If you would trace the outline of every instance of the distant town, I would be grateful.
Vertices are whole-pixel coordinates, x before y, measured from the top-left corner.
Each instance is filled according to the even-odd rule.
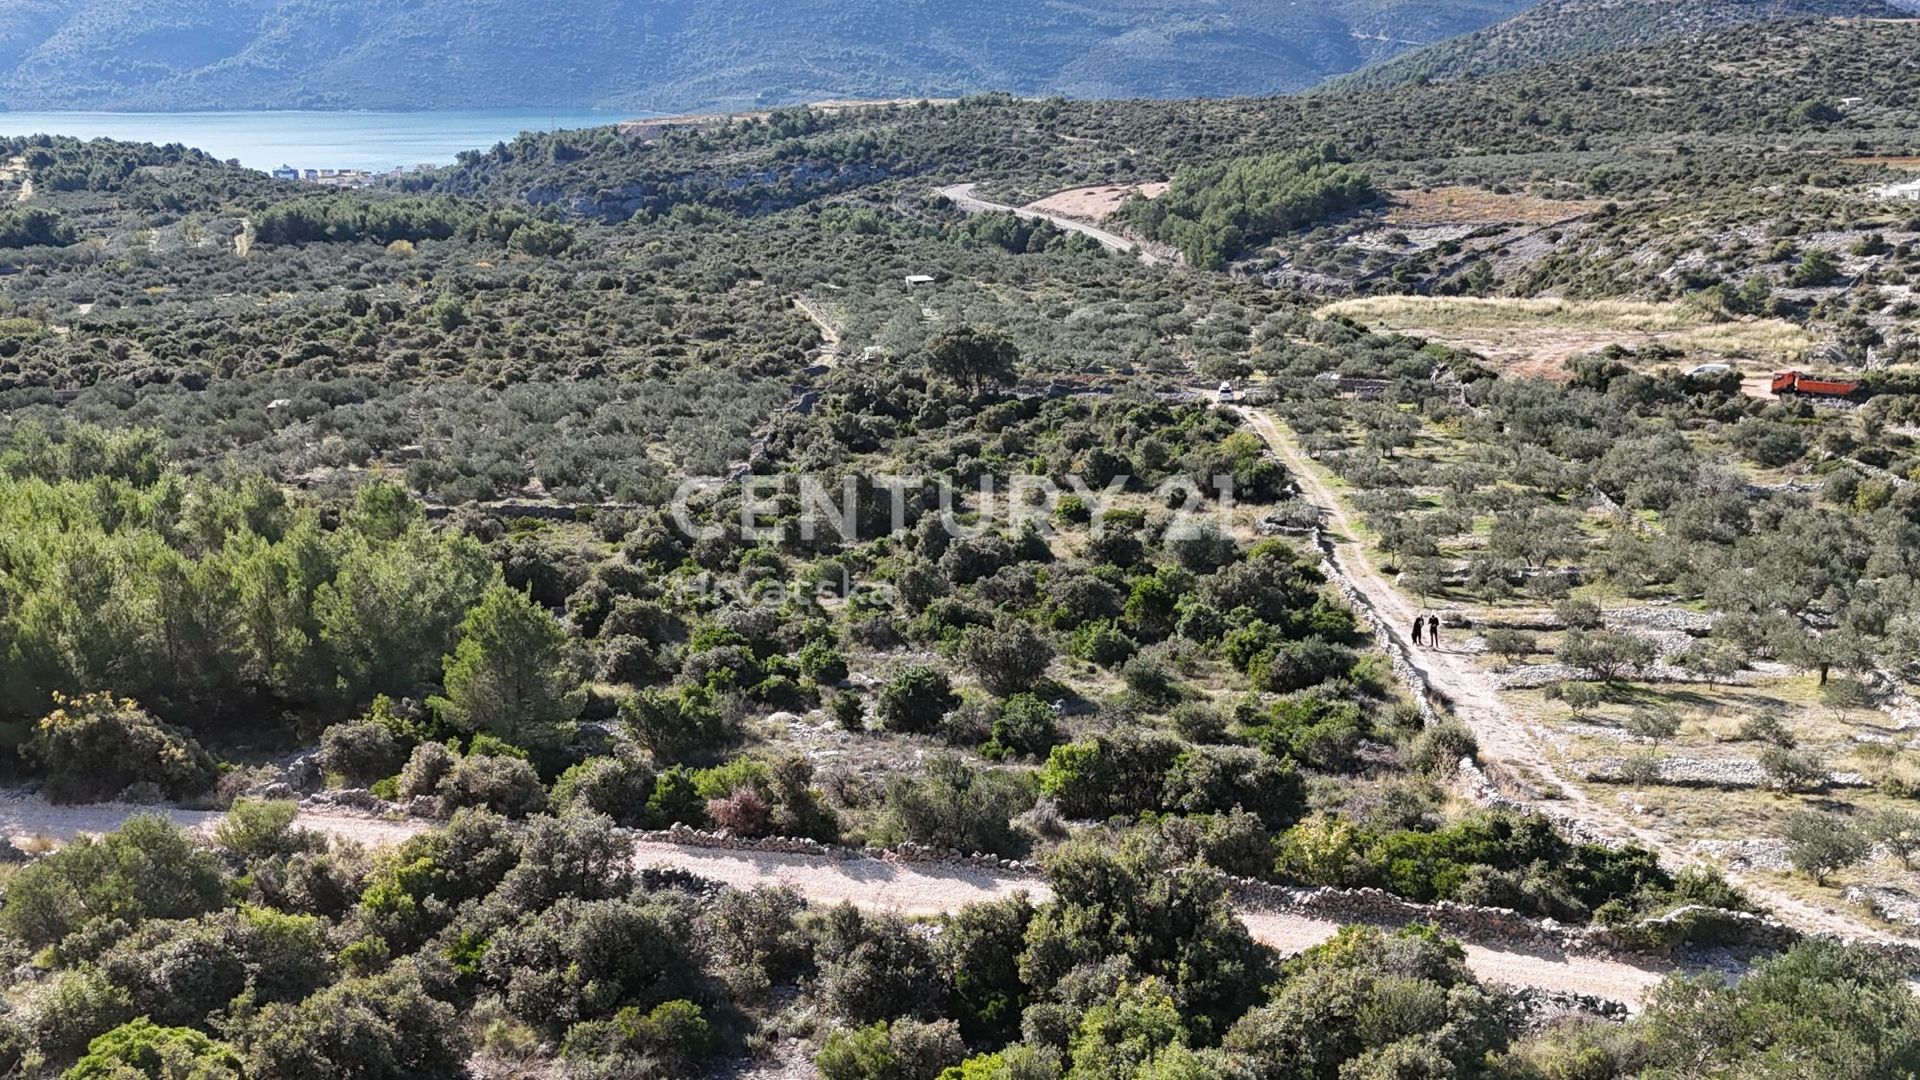
[[[387,171],[373,171],[358,169],[295,168],[285,164],[270,171],[270,175],[277,180],[311,183],[328,187],[353,188],[370,186],[380,179],[400,177],[412,173],[426,173],[436,171],[440,166],[433,163],[422,163],[409,167],[397,166]]]

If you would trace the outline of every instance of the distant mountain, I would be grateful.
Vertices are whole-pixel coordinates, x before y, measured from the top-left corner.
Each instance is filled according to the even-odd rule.
[[[1546,0],[1502,22],[1431,46],[1408,52],[1331,81],[1326,88],[1340,90],[1384,88],[1424,79],[1442,81],[1519,70],[1604,52],[1699,36],[1754,23],[1812,17],[1911,18],[1914,12],[1881,0]],[[1920,0],[1901,0],[1919,10]]]
[[[1092,97],[1226,96],[1289,91],[1512,15],[1526,0],[911,0],[0,0],[0,107],[103,109],[585,107],[664,110],[852,97],[945,96],[985,90]]]

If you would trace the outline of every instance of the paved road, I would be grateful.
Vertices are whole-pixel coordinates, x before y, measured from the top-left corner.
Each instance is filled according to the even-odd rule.
[[[1145,264],[1156,265],[1168,261],[1150,249],[1118,234],[1080,220],[1025,207],[1015,207],[985,200],[974,194],[978,184],[966,183],[940,188],[938,193],[969,214],[993,211],[1009,212],[1030,220],[1045,220],[1063,229],[1086,235],[1111,250],[1123,253],[1138,253]]]
[[[786,885],[814,904],[849,902],[864,908],[924,917],[952,911],[970,903],[1000,899],[1024,892],[1040,903],[1052,897],[1045,880],[1022,874],[939,864],[901,863],[875,858],[827,858],[795,854],[744,852],[639,840],[634,846],[635,866],[677,869],[743,889],[764,885]],[[1639,1006],[1665,973],[1664,968],[1468,943],[1468,966],[1484,981],[1586,994]],[[209,836],[224,815],[217,812],[115,804],[56,806],[32,796],[0,797],[0,833],[17,840],[43,836],[66,841],[78,835],[108,832],[136,813],[162,813],[182,827]],[[1238,911],[1255,938],[1287,955],[1327,940],[1339,927],[1336,922],[1244,905]],[[374,847],[396,844],[433,826],[419,819],[387,820],[335,812],[302,811],[297,825]]]

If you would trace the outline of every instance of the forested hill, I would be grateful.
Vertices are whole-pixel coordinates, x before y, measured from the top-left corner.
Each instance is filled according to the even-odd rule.
[[[1441,81],[1519,70],[1609,51],[1695,37],[1748,24],[1803,18],[1913,18],[1914,0],[1683,0],[1545,0],[1496,25],[1406,53],[1332,81],[1328,89],[1384,88],[1423,79]]]
[[[1522,8],[1527,0],[1322,0],[1304,5],[1247,0],[983,0],[965,5],[871,0],[579,0],[562,4],[491,0],[61,0],[8,0],[0,10],[0,105],[10,108],[432,108],[590,106],[667,110],[854,97],[945,96],[983,90],[1093,97],[1219,96],[1292,91],[1414,47],[1488,25]]]

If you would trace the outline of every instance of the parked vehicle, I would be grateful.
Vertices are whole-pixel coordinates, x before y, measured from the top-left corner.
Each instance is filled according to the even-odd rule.
[[[1854,380],[1826,379],[1796,371],[1775,372],[1770,386],[1774,396],[1793,396],[1838,399],[1852,398],[1858,396],[1862,386],[1861,382]]]

